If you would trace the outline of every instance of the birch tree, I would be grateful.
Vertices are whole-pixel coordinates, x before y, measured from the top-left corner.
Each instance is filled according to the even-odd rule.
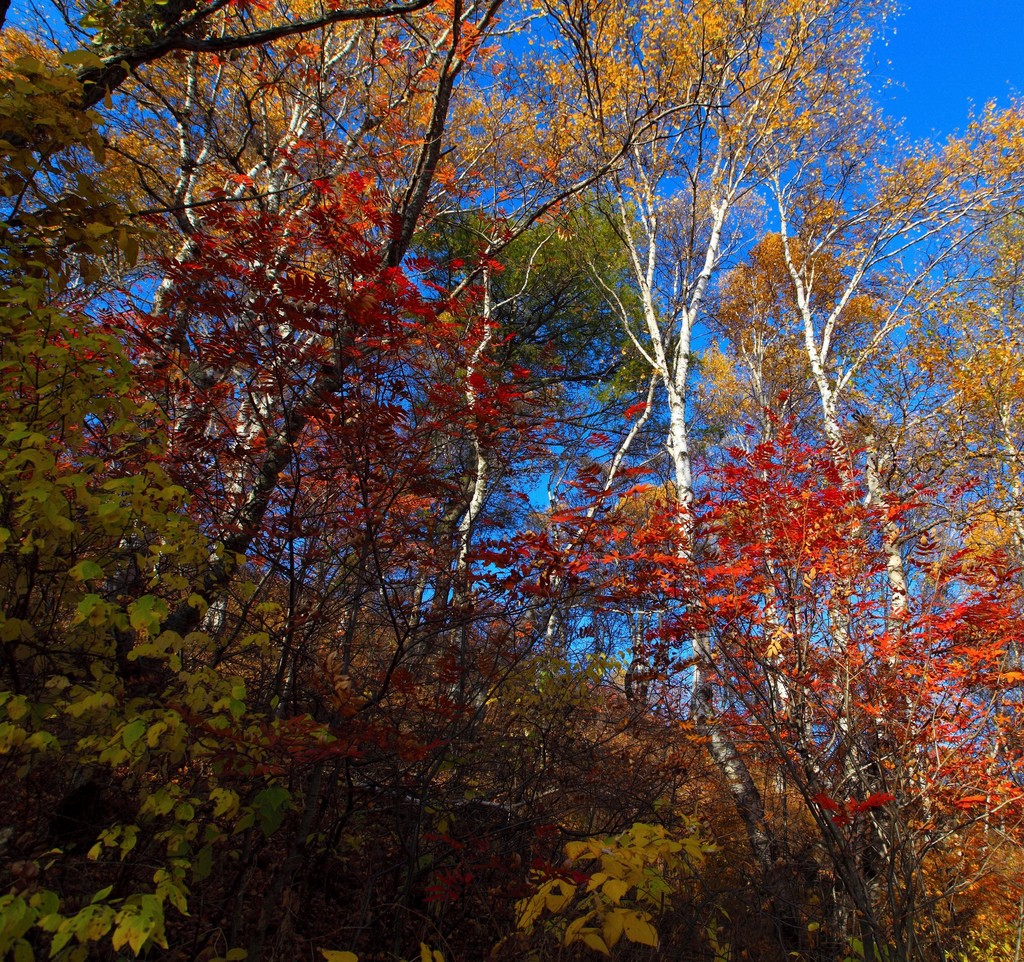
[[[628,252],[640,307],[637,313],[610,289],[605,290],[633,349],[651,373],[668,422],[665,437],[679,525],[679,557],[693,561],[695,548],[690,520],[695,490],[689,410],[694,331],[707,315],[713,280],[748,225],[743,215],[754,205],[755,191],[777,172],[780,146],[795,136],[805,140],[807,153],[827,149],[817,134],[816,116],[824,109],[842,113],[850,85],[856,81],[868,38],[868,23],[879,12],[875,5],[763,3],[739,6],[695,3],[684,10],[644,6],[642,36],[610,42],[602,7],[568,8],[558,22],[567,45],[577,52],[576,71],[586,79],[592,105],[592,123],[599,138],[613,123],[629,116],[630,104],[643,103],[659,118],[648,136],[629,146],[602,205]],[[709,638],[691,638],[694,658],[691,711],[699,730],[705,733],[746,825],[758,863],[766,872],[773,862],[773,842],[758,792],[732,738],[715,714],[712,691],[715,671]]]

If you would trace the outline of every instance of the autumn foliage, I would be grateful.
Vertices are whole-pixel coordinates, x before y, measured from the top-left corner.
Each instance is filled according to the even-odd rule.
[[[0,828],[0,955],[14,959],[401,960],[633,958],[1018,961],[1024,929],[1024,792],[1020,709],[1024,689],[1020,421],[1020,107],[987,110],[941,149],[888,142],[864,64],[887,9],[874,1],[639,3],[408,2],[388,5],[141,2],[60,5],[60,44],[28,8],[0,24],[0,764],[7,793]]]

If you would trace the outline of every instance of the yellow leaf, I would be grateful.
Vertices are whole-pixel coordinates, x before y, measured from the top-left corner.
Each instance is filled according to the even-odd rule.
[[[350,951],[345,951],[327,950],[321,948],[319,953],[329,962],[358,962],[358,956],[354,953]]]
[[[609,879],[602,887],[602,893],[615,904],[618,905],[623,897],[629,889],[628,883],[619,879]]]
[[[572,885],[561,880],[556,880],[551,892],[545,898],[545,906],[551,913],[558,913],[564,910],[571,902],[575,894],[575,887]],[[560,890],[556,893],[554,889],[556,886]]]
[[[622,920],[625,934],[629,941],[654,947],[658,946],[658,936],[656,931],[644,915],[634,912],[625,913]]]
[[[421,962],[444,962],[443,954],[438,950],[432,950],[426,943],[420,942],[420,956]]]
[[[590,930],[581,933],[581,939],[588,947],[605,955],[610,955],[609,949],[601,937],[596,931]]]
[[[585,915],[570,922],[565,931],[563,939],[563,944],[568,946],[581,939],[581,931],[586,925],[597,913],[592,911]]]
[[[624,911],[620,909],[614,909],[604,916],[602,934],[605,942],[610,947],[614,947],[621,937],[624,929],[623,919]]]
[[[529,899],[525,899],[517,902],[516,907],[518,917],[517,922],[517,927],[521,930],[527,930],[531,928],[533,924],[540,916],[544,906],[544,897],[540,892]]]
[[[572,860],[576,860],[589,850],[590,846],[586,842],[578,841],[574,841],[565,844],[565,852],[568,858]]]

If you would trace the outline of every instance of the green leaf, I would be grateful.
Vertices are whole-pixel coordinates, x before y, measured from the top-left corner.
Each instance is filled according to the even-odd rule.
[[[211,845],[205,845],[199,850],[194,859],[192,865],[193,879],[196,883],[202,881],[209,877],[212,871],[213,863],[213,850]]]
[[[167,604],[163,600],[152,595],[145,595],[129,606],[129,618],[132,627],[137,630],[145,630],[152,634],[157,633],[162,622],[167,616],[168,612]]]
[[[123,729],[122,734],[122,741],[125,747],[130,749],[147,731],[147,724],[145,720],[141,719],[136,719]]]
[[[86,622],[91,625],[101,624],[106,615],[107,606],[98,594],[89,593],[78,603],[73,623]]]
[[[95,561],[87,560],[79,563],[72,567],[69,572],[70,576],[78,581],[83,581],[101,579],[105,576],[103,570]]]
[[[257,793],[253,800],[253,806],[260,820],[260,826],[266,836],[272,835],[280,826],[291,801],[291,793],[286,789],[280,786],[271,786]]]
[[[230,789],[219,787],[214,787],[210,793],[210,800],[214,802],[214,817],[233,814],[237,811],[239,804],[239,798],[236,792]]]
[[[73,936],[73,930],[70,919],[63,922],[51,941],[50,953],[51,957],[57,955],[67,944]]]

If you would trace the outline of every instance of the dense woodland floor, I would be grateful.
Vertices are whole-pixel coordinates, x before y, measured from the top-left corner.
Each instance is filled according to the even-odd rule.
[[[885,77],[872,52],[893,24],[883,0],[412,0],[380,6],[317,0],[2,0],[0,33],[0,958],[53,960],[563,962],[600,956],[685,962],[1021,962],[1024,931],[1024,663],[1024,110],[991,106],[942,144],[908,143],[875,104]]]

